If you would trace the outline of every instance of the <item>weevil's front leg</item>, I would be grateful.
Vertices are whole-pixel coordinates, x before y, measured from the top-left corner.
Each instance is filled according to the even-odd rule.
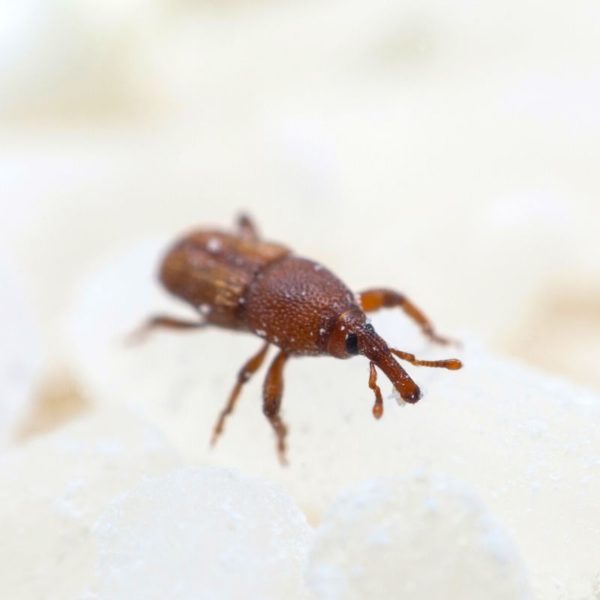
[[[408,353],[394,348],[390,348],[390,352],[400,358],[407,361],[416,366],[422,366],[440,368],[445,368],[451,370],[457,370],[462,368],[462,363],[459,359],[451,358],[453,359],[435,360],[436,361],[428,360],[421,360],[416,358],[414,354]]]
[[[243,213],[238,216],[237,225],[239,236],[246,240],[257,241],[259,238],[258,230],[256,226],[250,217],[247,214]]]
[[[147,338],[149,334],[158,329],[175,330],[179,331],[197,329],[205,327],[208,323],[196,321],[187,321],[163,315],[157,315],[150,318],[128,336],[129,343],[138,343],[143,341]]]
[[[383,414],[383,400],[380,388],[377,384],[377,374],[375,366],[375,363],[371,361],[370,364],[369,387],[374,391],[375,395],[375,402],[372,409],[373,415],[376,419],[380,419]]]
[[[270,366],[264,382],[263,393],[263,412],[269,421],[275,432],[277,439],[277,449],[279,459],[282,465],[287,465],[286,454],[286,445],[285,441],[287,432],[287,428],[280,416],[280,412],[283,389],[283,368],[289,356],[281,350],[272,362]]]
[[[243,386],[260,367],[262,364],[269,348],[269,343],[265,342],[259,351],[248,360],[238,372],[237,381],[231,393],[225,406],[222,410],[214,427],[210,446],[214,446],[217,440],[224,428],[224,424],[226,419],[233,411],[241,390]]]
[[[440,344],[447,344],[454,343],[453,340],[441,336],[436,333],[431,322],[418,307],[402,294],[389,289],[382,288],[380,289],[370,289],[359,293],[359,300],[363,310],[366,312],[370,312],[378,310],[382,308],[391,308],[398,307],[402,309],[408,317],[409,317],[419,325],[423,333],[431,340]]]

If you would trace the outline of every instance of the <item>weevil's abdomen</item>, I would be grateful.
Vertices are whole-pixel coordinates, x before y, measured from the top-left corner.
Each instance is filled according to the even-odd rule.
[[[212,324],[237,329],[245,325],[240,319],[247,287],[264,267],[288,254],[288,249],[280,245],[266,242],[250,240],[218,231],[204,230],[191,233],[178,241],[169,251],[162,262],[159,276],[162,283],[171,293],[197,308]]]
[[[292,354],[314,355],[327,353],[326,348],[329,335],[339,316],[350,310],[359,310],[352,293],[336,276],[324,267],[312,261],[292,255],[288,255],[260,270],[253,281],[248,287],[245,298],[245,311],[243,316],[249,329]]]

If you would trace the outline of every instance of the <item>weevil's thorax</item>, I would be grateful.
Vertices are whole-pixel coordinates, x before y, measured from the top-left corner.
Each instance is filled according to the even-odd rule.
[[[324,267],[310,260],[288,255],[272,263],[257,273],[255,279],[248,287],[245,299],[245,310],[244,317],[249,329],[292,354],[309,355],[328,354],[327,345],[331,331],[341,314],[351,310],[359,310],[352,292],[334,275]]]
[[[271,263],[287,255],[289,251],[281,245],[266,242],[250,240],[218,231],[202,230],[190,233],[177,242],[166,255],[161,266],[160,280],[171,293],[192,305],[212,324],[236,329],[243,328],[244,298],[249,284],[254,280],[257,273]]]

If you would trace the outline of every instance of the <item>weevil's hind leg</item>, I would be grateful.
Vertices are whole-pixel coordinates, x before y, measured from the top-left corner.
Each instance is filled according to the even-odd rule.
[[[422,366],[438,368],[443,368],[451,370],[457,370],[462,368],[462,362],[456,358],[432,361],[430,360],[420,360],[416,358],[414,354],[408,353],[394,348],[390,348],[390,352],[400,358],[407,361],[416,366]]]
[[[402,309],[406,315],[419,325],[424,335],[434,342],[445,345],[450,344],[457,344],[454,340],[438,335],[435,331],[431,322],[419,308],[410,301],[407,297],[402,294],[392,290],[383,288],[376,288],[363,291],[359,295],[359,301],[364,312],[370,312],[378,310],[382,308],[391,308],[398,307]]]
[[[263,390],[263,412],[269,421],[275,432],[277,440],[277,450],[279,459],[282,465],[287,465],[286,452],[286,442],[287,428],[280,416],[281,403],[283,391],[283,369],[288,357],[285,352],[280,351],[271,364],[265,379]]]
[[[211,446],[214,446],[223,431],[226,418],[233,412],[242,387],[261,366],[267,353],[269,347],[269,343],[265,342],[258,352],[249,359],[238,372],[237,381],[231,393],[225,406],[220,413],[213,430],[211,441]]]
[[[237,223],[238,233],[241,238],[248,240],[255,241],[259,240],[259,235],[258,230],[252,219],[247,215],[247,214],[243,213],[238,216]]]
[[[127,336],[127,342],[133,344],[143,342],[153,332],[160,329],[178,331],[184,331],[206,327],[207,322],[197,321],[188,321],[164,315],[157,315],[150,318]]]
[[[369,387],[374,391],[375,397],[375,402],[372,409],[373,415],[376,419],[380,419],[383,414],[383,400],[380,388],[377,384],[377,374],[375,366],[375,363],[371,361],[370,364]]]

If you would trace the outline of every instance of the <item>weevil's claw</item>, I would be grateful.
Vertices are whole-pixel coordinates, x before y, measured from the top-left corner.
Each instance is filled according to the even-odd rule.
[[[218,420],[213,430],[209,444],[210,448],[213,449],[216,445],[216,444],[224,429],[224,421],[227,414],[224,410],[220,415]]]
[[[288,466],[287,455],[287,450],[285,438],[287,434],[287,428],[284,423],[280,420],[278,420],[278,427],[276,431],[277,439],[277,452],[279,461],[282,466]]]

